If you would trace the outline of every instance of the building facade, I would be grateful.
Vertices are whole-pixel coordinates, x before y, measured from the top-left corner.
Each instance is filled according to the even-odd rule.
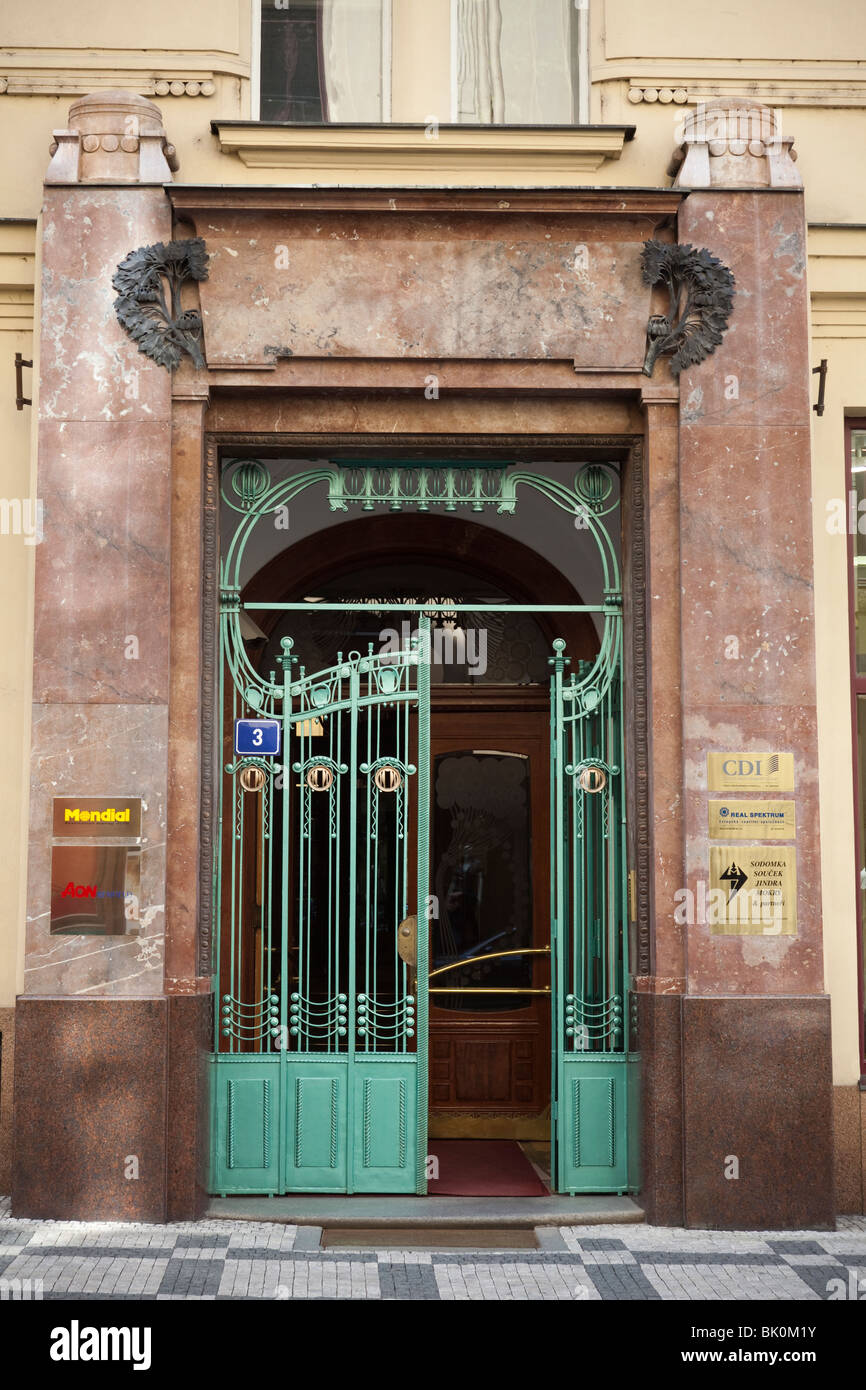
[[[855,156],[863,138],[862,16],[840,0],[822,17],[768,0],[738,26],[629,0],[220,4],[57,12],[49,47],[34,15],[13,18],[0,104],[9,125],[1,229],[6,346],[4,572],[7,581],[4,926],[0,947],[0,1159],[19,1215],[157,1220],[200,1215],[211,1193],[427,1192],[430,1137],[550,1139],[556,1191],[634,1193],[654,1223],[715,1227],[830,1227],[837,1212],[864,1211],[861,703],[859,572],[866,400],[862,399],[866,226]]]

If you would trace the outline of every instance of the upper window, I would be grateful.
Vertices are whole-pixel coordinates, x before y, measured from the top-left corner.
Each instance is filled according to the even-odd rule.
[[[586,0],[260,0],[259,119],[270,122],[329,123],[382,123],[436,119],[444,123],[572,125],[588,118],[585,111]],[[423,111],[412,98],[423,93]]]

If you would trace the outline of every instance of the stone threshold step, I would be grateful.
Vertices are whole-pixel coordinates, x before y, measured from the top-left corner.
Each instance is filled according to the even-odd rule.
[[[332,1196],[309,1194],[277,1197],[239,1196],[211,1199],[204,1219],[258,1221],[337,1228],[390,1228],[497,1227],[530,1228],[542,1226],[634,1224],[645,1222],[644,1210],[631,1198],[614,1196],[478,1197],[365,1196]]]

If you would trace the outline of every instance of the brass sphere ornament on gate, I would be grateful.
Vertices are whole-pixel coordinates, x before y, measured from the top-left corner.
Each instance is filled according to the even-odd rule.
[[[252,792],[257,792],[261,791],[265,784],[266,779],[264,771],[260,768],[255,766],[247,766],[242,769],[240,773],[240,782],[245,791]]]
[[[400,787],[402,779],[399,771],[391,765],[383,765],[377,769],[374,775],[374,780],[378,789],[383,792],[395,792]]]
[[[578,778],[579,785],[584,792],[592,794],[602,792],[607,784],[607,772],[599,766],[588,766],[581,769]]]
[[[328,791],[334,782],[334,772],[324,764],[315,764],[309,768],[306,774],[306,782],[309,788],[315,791]]]

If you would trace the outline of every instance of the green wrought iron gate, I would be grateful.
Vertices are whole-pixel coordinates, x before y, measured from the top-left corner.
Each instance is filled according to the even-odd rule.
[[[377,656],[352,653],[328,670],[309,675],[292,672],[291,639],[283,639],[282,772],[256,756],[239,757],[229,766],[232,832],[238,847],[244,844],[246,816],[254,815],[255,867],[244,884],[243,855],[234,855],[228,960],[223,967],[219,1031],[229,1050],[217,1056],[215,1188],[222,1191],[413,1191],[423,1189],[425,1144],[425,937],[420,934],[416,969],[400,956],[399,924],[410,915],[409,894],[428,881],[426,836],[417,835],[417,864],[409,866],[409,817],[428,797],[429,697],[428,670],[414,651]],[[257,977],[252,1003],[243,1002],[244,894],[253,882],[263,917],[253,967]],[[281,919],[272,921],[274,855],[281,856]],[[270,702],[261,702],[252,714],[274,715]]]
[[[628,1084],[629,1080],[629,1021],[626,1013],[627,945],[626,839],[621,692],[621,626],[617,596],[612,593],[599,658],[569,673],[564,641],[556,641],[551,696],[552,835],[551,839],[553,1039],[552,1158],[557,1190],[571,1192],[625,1191],[629,1184]]]
[[[331,667],[308,675],[283,637],[275,670],[266,675],[252,664],[242,636],[241,565],[252,532],[306,488],[325,482],[331,509],[376,505],[515,510],[518,486],[533,488],[572,516],[600,557],[602,602],[559,609],[595,614],[601,635],[598,657],[574,670],[560,638],[551,657],[551,885],[552,1143],[554,1184],[559,1191],[623,1191],[629,1187],[626,859],[622,708],[622,599],[616,548],[604,520],[617,509],[610,469],[584,465],[571,488],[538,474],[496,466],[474,469],[412,465],[320,467],[276,481],[259,461],[245,461],[224,476],[223,501],[242,517],[223,555],[220,592],[222,761],[214,892],[219,929],[215,982],[217,1001],[212,1074],[211,1192],[426,1192],[427,1007],[430,775],[430,602],[416,605],[417,632],[410,650],[339,654]],[[275,721],[281,733],[279,754],[234,753],[230,735],[239,719]],[[300,603],[255,603],[255,609],[301,610]]]

